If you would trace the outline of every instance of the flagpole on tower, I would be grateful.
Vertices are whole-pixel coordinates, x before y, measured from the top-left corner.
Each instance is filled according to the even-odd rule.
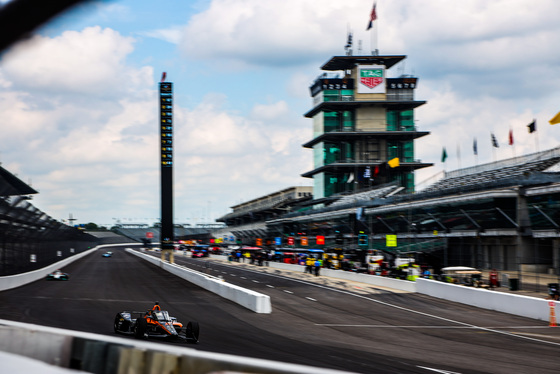
[[[509,134],[509,145],[513,147],[512,148],[513,158],[516,158],[515,145],[513,136],[513,132],[511,128],[510,127]]]
[[[496,160],[496,153],[495,148],[499,148],[499,145],[495,136],[492,132],[491,134],[492,151],[493,157],[493,162],[497,161]]]
[[[460,169],[462,168],[461,157],[461,152],[460,145],[457,141],[457,155],[458,165],[458,169]]]
[[[377,19],[376,6],[376,2],[374,1],[373,7],[370,15],[370,19],[366,31],[372,30],[371,33],[371,51],[372,55],[379,55],[379,52],[377,46],[377,27],[373,27],[373,22]]]
[[[535,137],[536,147],[537,153],[540,152],[539,142],[538,138],[539,140],[538,132]],[[533,131],[536,132],[536,119],[534,119],[533,124]]]
[[[475,137],[473,140],[473,153],[475,157],[475,165],[478,165],[478,151],[477,140]]]

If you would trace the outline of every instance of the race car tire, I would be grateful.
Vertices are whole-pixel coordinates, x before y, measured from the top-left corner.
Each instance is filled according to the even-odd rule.
[[[147,323],[146,319],[142,318],[138,318],[135,325],[134,330],[134,335],[136,339],[143,339],[145,335],[147,328]]]
[[[200,329],[199,324],[198,322],[188,322],[185,334],[188,340],[189,339],[194,340],[194,343],[197,343],[199,339],[199,333]]]
[[[114,332],[117,333],[119,332],[118,327],[118,323],[120,320],[120,314],[118,314],[115,316],[114,325]]]

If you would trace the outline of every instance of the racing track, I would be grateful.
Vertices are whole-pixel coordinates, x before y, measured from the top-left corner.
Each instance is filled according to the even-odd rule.
[[[416,294],[397,293],[361,284],[344,282],[297,273],[297,279],[289,278],[277,270],[176,257],[176,263],[189,263],[194,269],[225,277],[226,281],[270,295],[273,309],[272,314],[257,314],[175,277],[119,248],[115,248],[113,258],[101,258],[101,250],[64,268],[72,276],[68,282],[54,282],[40,281],[12,290],[0,292],[0,315],[5,319],[109,335],[113,335],[112,322],[117,310],[142,310],[150,308],[156,300],[182,322],[197,320],[201,326],[200,344],[188,347],[209,351],[365,373],[557,373],[560,348],[560,327],[548,327],[547,323],[461,305]]]

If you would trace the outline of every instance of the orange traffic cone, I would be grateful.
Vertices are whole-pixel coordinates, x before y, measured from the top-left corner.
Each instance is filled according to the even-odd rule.
[[[557,326],[555,308],[555,302],[551,301],[549,303],[550,310],[549,321],[549,326],[551,327],[555,327]]]

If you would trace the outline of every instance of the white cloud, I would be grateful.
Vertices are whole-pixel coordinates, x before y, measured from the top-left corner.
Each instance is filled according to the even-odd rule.
[[[191,198],[195,196],[205,196],[210,200],[216,200],[219,195],[222,203],[232,205],[241,199],[251,199],[293,185],[298,185],[302,183],[298,173],[302,173],[311,167],[311,154],[302,149],[301,145],[309,135],[308,129],[296,131],[285,125],[284,120],[292,114],[287,112],[286,104],[282,102],[270,104],[256,104],[253,109],[251,118],[241,117],[222,108],[226,104],[221,96],[208,96],[194,110],[175,112],[176,145],[174,157],[178,199]]]
[[[332,0],[324,0],[319,3],[312,1],[288,0],[281,1],[271,0],[214,0],[207,10],[194,16],[185,29],[180,47],[186,55],[192,58],[236,60],[251,65],[265,65],[276,66],[295,65],[311,61],[317,58],[323,58],[344,45],[346,38],[345,15],[362,8],[357,2],[351,3]]]
[[[141,32],[140,35],[146,36],[158,39],[174,44],[179,44],[181,41],[184,26],[173,26],[168,28]]]
[[[67,31],[55,38],[50,38],[37,35],[25,42],[18,44],[2,57],[2,74],[10,80],[16,89],[33,89],[34,93],[39,90],[52,93],[63,92],[84,95],[111,96],[115,97],[122,94],[126,91],[131,92],[151,82],[151,71],[147,70],[138,71],[127,66],[125,59],[133,50],[133,39],[129,37],[124,37],[112,29],[95,26],[87,28],[80,32],[74,31]]]
[[[157,155],[157,128],[153,125],[157,120],[157,104],[153,90],[152,68],[148,67],[134,68],[126,64],[126,58],[133,50],[133,40],[122,36],[113,30],[91,27],[79,32],[66,32],[55,38],[35,36],[27,43],[20,44],[4,55],[0,65],[1,86],[0,93],[0,111],[2,115],[2,131],[0,135],[3,150],[17,160],[15,173],[22,169],[31,175],[41,193],[35,198],[42,209],[58,218],[65,217],[72,211],[90,211],[97,215],[101,206],[107,209],[123,205],[129,195],[126,191],[157,191],[157,183],[140,183],[143,175],[155,172],[157,165],[148,166]]]

